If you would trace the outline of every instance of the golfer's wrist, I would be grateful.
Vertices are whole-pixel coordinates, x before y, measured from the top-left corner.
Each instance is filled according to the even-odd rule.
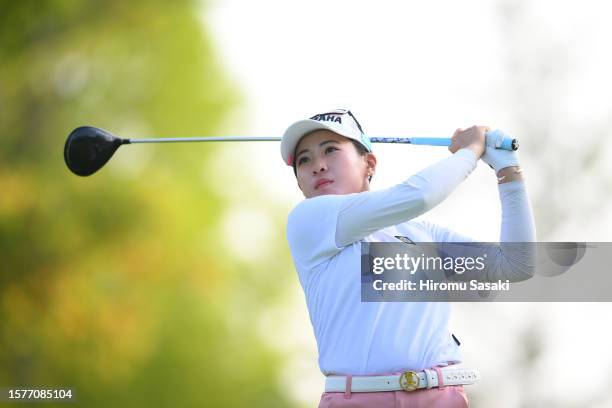
[[[524,176],[522,168],[519,166],[512,166],[501,169],[497,172],[497,176],[498,184],[502,184],[514,181],[524,180]]]
[[[482,145],[476,144],[472,144],[461,148],[467,150],[473,153],[476,159],[477,160],[481,158],[484,153],[484,146]]]

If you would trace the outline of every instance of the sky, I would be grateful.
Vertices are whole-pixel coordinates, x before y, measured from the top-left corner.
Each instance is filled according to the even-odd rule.
[[[258,1],[218,0],[207,3],[202,19],[213,40],[225,70],[245,99],[222,128],[228,134],[280,136],[291,123],[329,109],[350,108],[370,136],[419,136],[450,137],[457,128],[478,124],[502,129],[521,140],[520,158],[532,195],[550,194],[561,205],[591,213],[589,197],[601,204],[597,216],[575,216],[562,221],[564,226],[539,239],[609,241],[612,226],[611,187],[604,175],[612,174],[612,144],[600,142],[609,136],[612,107],[612,54],[608,51],[612,30],[608,24],[609,6],[605,1],[491,1],[487,0],[445,1],[321,1]],[[542,324],[541,336],[546,347],[540,370],[552,379],[546,392],[556,391],[569,402],[603,386],[603,376],[578,386],[561,370],[589,362],[601,361],[599,374],[610,373],[612,357],[606,346],[611,334],[600,326],[612,309],[605,305],[549,304],[500,304],[494,305],[454,305],[454,325],[465,331],[466,360],[476,361],[491,380],[483,380],[483,387],[493,387],[501,360],[511,366],[518,351],[511,335]],[[226,215],[226,234],[229,238],[236,225],[255,225],[265,236],[247,253],[235,247],[236,256],[254,260],[266,249],[265,233],[273,227],[265,212],[249,206],[245,198],[255,190],[264,199],[285,204],[288,211],[302,199],[291,169],[282,163],[278,144],[245,144],[224,147],[216,161],[203,171],[220,171],[229,163],[249,163],[249,169],[237,169],[227,181],[251,185],[243,191],[227,191],[236,204]],[[296,402],[307,406],[317,402],[323,380],[316,365],[316,346],[298,280],[283,304],[262,314],[261,335],[287,356],[286,376],[279,378]],[[494,173],[482,163],[449,199],[423,217],[484,241],[498,239],[500,210]],[[445,148],[388,145],[375,145],[379,164],[372,188],[389,187],[450,153]],[[592,177],[571,180],[581,150],[598,142],[604,153],[595,162]],[[492,343],[504,350],[495,364],[479,355],[475,351]],[[522,398],[515,381],[505,396],[508,406],[514,406]],[[556,185],[542,168],[569,179]],[[548,144],[543,151],[538,139],[543,136],[532,129],[545,129]],[[476,330],[472,317],[475,312],[483,319]],[[291,379],[297,369],[303,381],[298,383]],[[583,333],[596,332],[587,342]],[[550,367],[559,374],[546,374]]]

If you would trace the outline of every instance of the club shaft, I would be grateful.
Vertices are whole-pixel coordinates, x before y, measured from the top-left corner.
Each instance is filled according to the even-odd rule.
[[[235,141],[239,142],[246,141],[280,141],[281,137],[220,136],[219,136],[217,137],[187,137],[165,138],[123,139],[123,143],[127,144],[148,143],[169,143],[192,142],[214,142]],[[438,146],[449,146],[451,143],[451,138],[425,137],[370,137],[371,143],[393,143]],[[508,150],[518,150],[518,144],[517,139],[505,138],[501,144],[497,148]]]
[[[235,136],[219,136],[217,137],[186,137],[164,138],[155,138],[129,139],[129,144],[142,143],[162,143],[185,142],[208,142],[231,141],[281,141],[281,137],[257,137]],[[370,141],[374,143],[395,143],[414,144],[431,145],[446,146],[450,145],[450,138],[416,137],[370,137]]]
[[[165,138],[153,138],[133,139],[129,139],[129,144],[142,143],[164,143],[187,142],[208,142],[231,141],[280,141],[281,137],[255,137],[233,136],[221,136],[217,137],[187,137]]]

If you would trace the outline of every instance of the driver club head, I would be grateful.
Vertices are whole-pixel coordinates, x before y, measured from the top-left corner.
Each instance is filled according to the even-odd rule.
[[[94,173],[102,167],[112,156],[122,143],[129,143],[129,140],[124,140],[113,135],[109,132],[102,129],[90,126],[83,126],[75,129],[71,132],[66,141],[64,149],[64,156],[65,162],[69,169],[75,174],[81,176],[88,176]]]

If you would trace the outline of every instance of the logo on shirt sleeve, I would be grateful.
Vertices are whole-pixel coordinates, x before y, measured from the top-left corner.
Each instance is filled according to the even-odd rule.
[[[398,235],[397,235],[393,237],[407,244],[412,245],[416,245],[416,243],[409,238],[404,236]]]

